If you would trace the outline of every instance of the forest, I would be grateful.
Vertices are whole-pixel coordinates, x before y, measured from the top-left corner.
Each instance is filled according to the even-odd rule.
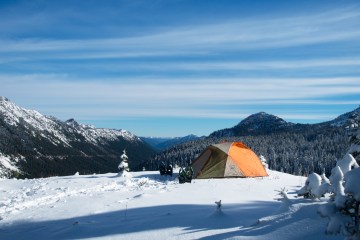
[[[159,163],[163,162],[169,164],[180,166],[188,166],[208,145],[219,143],[225,141],[240,141],[244,143],[254,151],[258,156],[262,155],[266,158],[270,169],[292,174],[297,175],[307,175],[312,172],[324,173],[328,175],[335,164],[336,160],[342,157],[350,147],[349,138],[350,129],[334,127],[332,128],[322,129],[314,132],[309,129],[303,132],[285,132],[262,135],[234,137],[208,137],[178,145],[170,148],[156,155],[149,161],[144,163],[145,168],[151,170],[158,170]]]

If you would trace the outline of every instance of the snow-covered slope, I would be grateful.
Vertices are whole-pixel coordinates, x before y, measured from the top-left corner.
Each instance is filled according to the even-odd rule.
[[[25,180],[5,179],[0,181],[0,240],[24,239],[28,240],[49,239],[155,239],[266,239],[270,240],[305,239],[343,239],[340,237],[326,236],[325,232],[327,220],[319,216],[316,212],[320,202],[294,198],[294,191],[304,184],[305,178],[272,171],[269,171],[269,177],[259,178],[206,179],[195,180],[190,184],[178,184],[176,177],[164,177],[155,172],[141,172],[131,173],[133,178],[123,178],[115,174],[93,175],[79,175]],[[289,190],[290,202],[281,203],[275,200],[277,191],[284,187]],[[221,200],[222,205],[219,211],[215,202]]]
[[[11,158],[0,153],[0,178],[3,177],[11,177],[11,172],[20,172],[19,168],[16,165],[16,163],[20,160],[17,158],[11,159]]]
[[[360,121],[360,105],[358,108],[352,111],[341,115],[335,119],[329,122],[331,125],[336,126],[354,127],[358,127],[358,125]]]
[[[53,138],[48,139],[55,144],[63,143],[65,144],[69,144],[69,140],[63,131],[59,131],[62,126],[60,126],[61,121],[53,117],[49,117],[45,116],[34,110],[29,110],[22,108],[11,102],[5,97],[0,97],[0,113],[4,120],[4,122],[12,126],[17,126],[25,122],[33,127],[34,127],[33,131],[40,131],[49,134],[45,135],[44,133],[44,137],[53,136]],[[130,141],[140,140],[135,135],[125,130],[101,129],[95,128],[94,126],[79,124],[73,119],[69,120],[65,123],[73,129],[67,129],[71,132],[75,131],[83,136],[87,141],[95,143],[102,139],[109,140],[114,140],[118,137],[122,137]]]
[[[18,106],[4,97],[0,97],[0,153],[7,156],[8,162],[11,166],[16,166],[32,177],[69,174],[75,171],[94,172],[114,171],[120,160],[119,156],[124,148],[127,148],[130,155],[130,162],[133,161],[133,167],[138,165],[142,161],[148,159],[154,152],[151,148],[135,135],[125,130],[103,129],[78,123],[73,119],[64,122],[53,117],[45,116],[38,112],[33,110],[29,110]],[[72,164],[77,165],[84,165],[81,169],[74,167],[70,172],[63,168],[64,162],[60,165],[59,160],[65,161],[68,168],[70,169]],[[8,174],[0,174],[0,176],[8,175],[10,171],[14,171],[14,169],[9,168],[0,162],[0,169]],[[40,173],[33,169],[34,166],[42,169]],[[16,159],[24,159],[21,161],[16,161]],[[110,159],[104,160],[104,156]],[[143,151],[138,151],[139,147]],[[90,165],[86,166],[89,161]]]

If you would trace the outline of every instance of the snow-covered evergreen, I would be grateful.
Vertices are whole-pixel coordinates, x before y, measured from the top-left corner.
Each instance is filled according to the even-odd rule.
[[[119,171],[119,175],[124,177],[128,177],[131,175],[128,172],[130,171],[128,161],[128,157],[126,153],[126,151],[124,148],[123,153],[121,156],[122,161],[120,163],[118,167]]]
[[[318,198],[327,194],[329,194],[328,202],[319,207],[318,211],[321,216],[329,218],[326,231],[329,234],[337,234],[342,233],[348,239],[360,239],[360,214],[359,210],[360,200],[360,189],[359,185],[360,181],[360,170],[359,165],[351,153],[356,153],[357,148],[358,130],[356,129],[354,137],[350,138],[351,146],[347,154],[342,158],[337,161],[336,165],[332,170],[328,180],[324,175],[320,184],[320,176],[315,173],[310,174],[304,187],[299,190],[298,194],[305,197],[308,196],[312,196]]]
[[[311,173],[308,177],[306,181],[304,186],[298,191],[298,196],[303,196],[306,198],[320,198],[324,196],[324,195],[328,190],[329,185],[329,181],[324,174],[320,176],[316,173]]]
[[[355,157],[356,159],[360,160],[360,121],[353,125],[352,131],[350,134],[350,141],[351,145],[348,151],[348,153]]]
[[[263,155],[259,155],[261,156],[259,158],[261,162],[265,169],[268,169],[269,167],[269,166],[266,159]]]
[[[349,171],[344,175],[340,167],[336,166],[333,170],[332,174],[330,178],[332,195],[330,198],[328,203],[319,207],[319,212],[323,217],[327,217],[329,220],[327,227],[326,232],[330,234],[337,234],[342,232],[347,239],[360,239],[360,234],[359,230],[360,224],[359,208],[360,202],[360,190],[359,186],[360,178],[360,167]]]

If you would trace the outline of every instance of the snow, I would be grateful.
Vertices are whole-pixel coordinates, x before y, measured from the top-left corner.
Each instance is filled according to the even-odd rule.
[[[0,153],[0,166],[2,165],[3,167],[12,171],[19,171],[19,169],[15,166],[13,164],[10,158],[6,156],[5,156]]]
[[[360,168],[356,168],[346,174],[344,178],[345,178],[345,193],[346,193],[352,194],[356,201],[360,201],[360,189],[359,185],[360,181]]]
[[[6,177],[12,172],[20,172],[19,168],[15,165],[19,160],[19,158],[15,158],[11,159],[11,157],[5,155],[0,152],[0,178],[5,177]]]
[[[158,172],[131,172],[132,178],[123,178],[114,173],[95,175],[74,175],[70,176],[20,180],[14,179],[0,179],[0,240],[21,239],[155,239],[279,239],[342,239],[342,236],[325,236],[327,219],[321,217],[316,211],[323,202],[295,198],[296,191],[304,184],[305,178],[268,170],[269,177],[259,178],[195,179],[191,184],[179,184],[175,176],[160,176]],[[288,190],[287,201],[278,201],[273,198],[284,188]]]
[[[2,98],[0,101],[0,112],[4,117],[5,122],[10,125],[14,126],[18,126],[22,120],[37,129],[43,132],[47,132],[51,134],[54,138],[49,139],[55,146],[61,142],[62,142],[69,146],[70,146],[65,135],[60,132],[57,128],[57,124],[53,117],[47,117],[34,110],[30,110],[22,108],[11,102],[7,98]],[[46,138],[46,136],[42,133],[41,135]]]
[[[358,168],[359,166],[354,158],[351,154],[346,154],[343,158],[337,161],[337,166],[339,166],[341,170],[344,175],[348,172],[353,168]]]
[[[316,173],[311,173],[306,180],[305,185],[298,191],[298,195],[300,196],[304,196],[308,194],[310,198],[320,198],[326,193],[329,186],[329,181],[324,174],[321,176]]]
[[[339,213],[335,203],[333,202],[329,202],[331,203],[324,204],[319,207],[318,211],[323,217],[327,217],[329,220],[329,222],[326,228],[326,232],[329,234],[339,234],[344,227],[344,223],[349,222],[350,222],[349,216],[341,215],[343,214]]]

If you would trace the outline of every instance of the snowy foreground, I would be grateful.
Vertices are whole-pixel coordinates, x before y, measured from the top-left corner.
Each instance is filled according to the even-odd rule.
[[[119,177],[115,174],[57,177],[25,180],[0,179],[0,240],[24,239],[28,240],[51,239],[209,239],[317,239],[344,239],[340,236],[328,236],[324,234],[328,220],[317,215],[317,209],[323,202],[295,198],[295,191],[305,184],[305,178],[268,170],[269,177],[244,179],[240,178],[226,179],[195,180],[190,184],[178,184],[176,177],[164,177],[155,172],[143,172],[131,173],[132,178]],[[285,187],[288,191],[291,203],[273,200],[278,197],[276,191]],[[222,201],[221,211],[217,209],[215,201]]]

